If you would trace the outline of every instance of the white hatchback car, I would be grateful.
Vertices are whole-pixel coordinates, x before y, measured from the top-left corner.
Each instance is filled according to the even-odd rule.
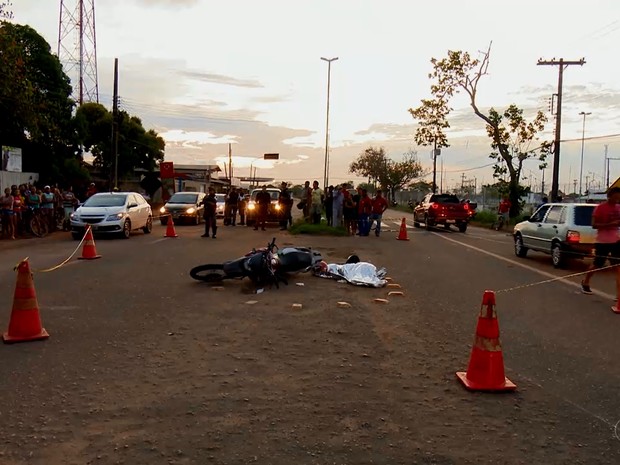
[[[112,234],[117,234],[124,238],[129,238],[132,230],[142,229],[146,235],[152,231],[152,209],[141,194],[130,192],[115,192],[113,193],[99,193],[95,194],[85,201],[71,216],[71,228],[73,239],[80,240],[83,236],[87,225],[91,225],[93,233]]]

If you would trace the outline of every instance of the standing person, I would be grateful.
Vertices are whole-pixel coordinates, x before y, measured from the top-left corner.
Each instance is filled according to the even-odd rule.
[[[97,189],[96,188],[95,183],[90,183],[90,184],[86,192],[86,197],[87,199],[91,197],[93,195],[97,193]]]
[[[289,221],[289,216],[291,216],[291,201],[291,194],[287,187],[287,183],[282,181],[278,202],[280,206],[280,213],[281,217],[280,224],[280,230],[287,230],[287,225]]]
[[[359,186],[356,190],[355,194],[352,194],[352,198],[353,202],[355,205],[355,223],[353,228],[354,230],[354,235],[358,234],[359,228],[359,206],[361,199],[362,195],[361,194],[362,190]]]
[[[592,227],[597,230],[595,248],[595,254],[593,262],[587,273],[581,283],[582,292],[585,294],[593,294],[590,285],[590,281],[596,269],[603,268],[608,258],[611,265],[618,265],[620,262],[620,236],[619,232],[620,222],[620,188],[614,187],[608,190],[607,195],[607,201],[600,204],[595,208],[592,217]],[[620,286],[620,272],[616,272],[617,286]]]
[[[360,236],[369,236],[370,227],[369,218],[372,211],[372,201],[369,196],[366,189],[361,189],[360,200],[358,206],[358,219],[359,223],[358,227]]]
[[[209,187],[208,191],[208,195],[204,197],[201,203],[204,207],[205,233],[200,237],[209,237],[210,230],[212,230],[212,238],[215,239],[217,231],[217,220],[216,216],[217,204],[217,200],[215,194],[215,190],[213,187]]]
[[[379,237],[381,232],[382,215],[388,207],[387,199],[382,195],[382,191],[378,188],[374,199],[372,199],[372,207],[370,219],[370,229],[372,229],[373,222],[376,222],[375,233],[376,237]]]
[[[75,211],[75,208],[78,202],[77,198],[73,192],[72,186],[69,186],[62,194],[62,205],[64,213],[63,229],[68,230],[70,227],[70,218],[71,214]]]
[[[511,207],[512,206],[508,196],[504,196],[503,200],[500,203],[498,207],[498,212],[502,221],[503,225],[508,225],[509,219],[509,215]],[[500,230],[499,226],[496,230]]]
[[[302,206],[303,215],[306,222],[309,222],[309,215],[311,200],[311,190],[309,181],[305,181],[304,186],[301,192],[301,199],[300,203]]]
[[[21,194],[17,187],[12,190],[13,202],[13,231],[15,236],[22,234],[24,229],[22,226],[22,214],[25,203],[25,199]]]
[[[325,194],[325,199],[324,203],[325,207],[325,214],[328,226],[333,226],[333,208],[334,190],[334,186],[329,186],[327,191]]]
[[[10,239],[15,239],[15,233],[13,225],[14,205],[14,199],[11,194],[11,190],[8,186],[4,191],[4,195],[0,197],[0,211],[3,228],[2,229],[3,236]]]
[[[357,224],[357,206],[352,197],[349,191],[343,186],[343,209],[344,225],[348,235],[352,236],[356,234]]]
[[[260,192],[257,193],[256,198],[256,202],[258,209],[258,213],[256,222],[254,230],[258,230],[259,224],[262,231],[265,231],[266,219],[271,201],[271,197],[269,193],[266,189],[266,185],[263,185]]]
[[[234,186],[228,196],[229,207],[230,209],[229,215],[230,213],[230,221],[232,226],[236,226],[236,220],[238,208],[239,196],[237,189]]]
[[[245,214],[247,203],[247,201],[245,195],[240,195],[239,197],[238,208],[240,220],[240,225],[245,225]]]
[[[44,191],[41,195],[41,209],[45,216],[47,222],[49,226],[49,231],[52,232],[56,230],[55,218],[54,217],[55,199],[55,195],[51,191],[49,184],[44,187]]]
[[[315,180],[313,183],[313,188],[311,192],[311,208],[310,213],[314,224],[320,224],[323,207],[323,203],[325,199],[324,190],[320,189],[318,181]]]
[[[344,187],[337,186],[333,193],[332,214],[333,227],[338,228],[341,226],[343,213],[343,208],[344,194],[345,190]]]

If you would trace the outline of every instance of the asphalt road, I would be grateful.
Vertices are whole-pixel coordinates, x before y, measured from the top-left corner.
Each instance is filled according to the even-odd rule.
[[[620,463],[620,441],[614,427],[620,421],[618,316],[611,312],[614,273],[604,272],[592,280],[596,295],[581,295],[577,277],[536,284],[585,269],[586,263],[575,263],[570,270],[554,270],[547,255],[515,258],[510,236],[474,227],[466,233],[408,228],[410,241],[394,241],[402,213],[389,211],[383,221],[391,229],[378,238],[291,237],[274,229],[265,232],[221,226],[217,240],[200,238],[201,227],[177,227],[178,239],[163,238],[164,228],[156,224],[151,235],[136,233],[128,240],[97,239],[100,261],[72,261],[54,272],[39,272],[67,258],[78,244],[61,233],[46,239],[0,245],[0,325],[8,325],[15,277],[12,267],[22,258],[30,256],[44,325],[52,336],[44,342],[0,346],[0,464],[158,463],[610,463]],[[385,291],[362,289],[304,275],[294,279],[306,284],[255,294],[243,283],[227,283],[221,292],[191,281],[187,272],[193,265],[230,259],[268,241],[274,234],[282,244],[310,245],[322,251],[329,262],[342,261],[350,252],[387,269],[407,295],[383,307],[371,303]],[[483,290],[495,290],[507,376],[518,385],[517,393],[505,395],[468,393],[455,381],[454,372],[466,369]],[[353,310],[335,309],[337,299],[352,302]],[[292,302],[304,303],[304,310],[295,314],[290,308]]]

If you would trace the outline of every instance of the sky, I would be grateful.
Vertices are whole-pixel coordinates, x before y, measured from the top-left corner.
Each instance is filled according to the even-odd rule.
[[[330,151],[330,185],[354,179],[348,165],[369,146],[383,147],[392,159],[400,160],[406,152],[415,151],[427,172],[433,168],[428,147],[417,147],[412,137],[417,125],[407,110],[430,96],[431,57],[443,58],[449,50],[464,50],[476,55],[492,43],[489,71],[479,85],[478,105],[485,109],[503,109],[514,102],[530,116],[543,109],[550,119],[540,140],[552,140],[555,120],[548,112],[548,100],[557,90],[558,66],[536,66],[539,59],[587,60],[584,66],[569,66],[564,73],[560,189],[572,192],[575,179],[579,185],[584,112],[592,112],[586,117],[582,186],[602,184],[606,146],[610,159],[610,179],[620,176],[620,82],[620,64],[615,59],[620,33],[620,2],[557,0],[485,1],[337,0],[98,0],[95,4],[100,103],[112,107],[114,57],[119,59],[119,91],[121,108],[141,118],[146,129],[155,129],[166,141],[165,160],[183,164],[219,164],[223,168],[231,142],[235,176],[249,176],[252,164],[258,175],[296,183],[316,179],[323,183],[328,65],[320,57],[339,58],[331,64],[329,143]],[[438,170],[443,163],[443,190],[473,179],[477,185],[492,183],[490,148],[484,125],[472,112],[465,97],[458,94],[451,103],[449,144],[438,159]],[[13,0],[14,22],[31,25],[57,50],[60,0]],[[539,189],[543,174],[536,160],[525,163],[523,183]],[[280,153],[277,163],[261,160],[264,153]],[[544,173],[546,186],[550,188],[551,160]],[[78,0],[64,0],[69,7]]]

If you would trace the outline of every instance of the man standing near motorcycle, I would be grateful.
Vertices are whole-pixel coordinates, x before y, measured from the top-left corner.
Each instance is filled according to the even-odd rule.
[[[255,225],[254,230],[258,230],[260,224],[262,231],[265,231],[266,219],[271,201],[271,197],[269,193],[266,189],[266,185],[263,185],[261,191],[257,193],[256,198],[256,202],[258,209],[257,221]]]
[[[280,224],[280,230],[286,230],[290,214],[291,216],[291,196],[290,192],[287,187],[287,182],[282,182],[279,196],[278,201],[280,208],[280,213],[281,217]]]
[[[212,228],[212,238],[215,239],[217,230],[217,222],[216,218],[217,200],[215,194],[215,188],[210,187],[208,191],[208,195],[204,197],[201,203],[204,207],[205,233],[200,237],[209,237],[209,232]]]

